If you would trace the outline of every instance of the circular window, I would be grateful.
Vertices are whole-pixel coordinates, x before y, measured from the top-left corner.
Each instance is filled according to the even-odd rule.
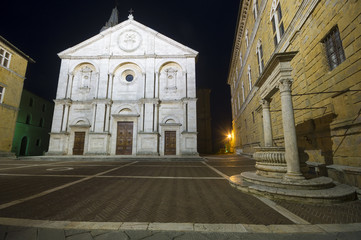
[[[134,78],[134,76],[130,74],[128,74],[128,76],[127,74],[125,78],[127,82],[132,82]]]

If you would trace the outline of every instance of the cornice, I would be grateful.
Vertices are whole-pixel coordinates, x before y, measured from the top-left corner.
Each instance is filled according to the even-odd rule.
[[[230,85],[233,74],[231,74],[232,70],[237,62],[237,58],[239,54],[244,30],[245,27],[251,0],[243,0],[242,6],[239,12],[238,18],[237,20],[236,35],[234,40],[234,44],[232,50],[232,55],[231,62],[229,70],[229,75],[227,83]]]

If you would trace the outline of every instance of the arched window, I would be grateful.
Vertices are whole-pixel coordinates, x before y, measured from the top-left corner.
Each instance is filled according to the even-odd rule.
[[[30,98],[29,102],[29,106],[32,107],[33,105],[33,98]]]
[[[259,68],[259,74],[261,75],[263,71],[264,67],[263,52],[261,40],[258,40],[257,47],[257,52],[256,50],[257,57]]]
[[[249,64],[248,67],[248,74],[249,88],[250,92],[252,88],[251,70],[251,68]]]
[[[246,29],[245,36],[246,47],[248,48],[249,43],[248,30],[249,29]]]
[[[42,117],[39,122],[39,127],[43,127],[44,125],[44,119]]]
[[[26,122],[24,123],[29,124],[31,123],[31,116],[29,113],[26,117]]]
[[[242,69],[242,63],[243,65],[242,58],[242,53],[240,53],[240,65]]]
[[[242,94],[243,102],[245,102],[245,94],[244,83],[242,80],[242,87],[241,85],[242,89]]]
[[[255,22],[258,16],[258,0],[253,0],[253,10],[254,16]]]
[[[284,33],[284,28],[282,16],[281,5],[280,6],[279,0],[273,0],[270,15],[270,20],[272,23],[273,33],[273,37],[275,46],[277,46],[281,39]]]

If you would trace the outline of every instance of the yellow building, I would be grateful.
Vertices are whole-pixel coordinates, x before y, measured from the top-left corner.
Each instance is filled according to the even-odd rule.
[[[0,37],[0,156],[7,156],[14,155],[9,151],[11,151],[14,132],[23,86],[28,61],[34,63],[32,59],[17,48],[1,36]]]
[[[228,79],[228,83],[231,87],[233,130],[235,134],[235,151],[253,155],[261,147],[284,147],[286,159],[291,159],[294,163],[287,162],[287,174],[300,173],[300,165],[304,160],[319,175],[327,175],[340,182],[361,187],[361,1],[315,0],[242,0],[240,7]]]

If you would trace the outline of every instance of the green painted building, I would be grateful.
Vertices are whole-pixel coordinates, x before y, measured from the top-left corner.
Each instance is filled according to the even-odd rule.
[[[12,150],[17,156],[34,156],[43,155],[48,150],[49,142],[49,133],[51,129],[52,118],[54,106],[54,103],[44,99],[24,89],[22,93],[20,105],[15,130],[13,141]]]

